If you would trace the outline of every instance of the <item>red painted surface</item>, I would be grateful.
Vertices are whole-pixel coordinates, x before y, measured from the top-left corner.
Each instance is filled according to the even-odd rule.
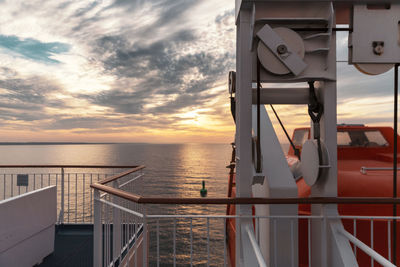
[[[360,172],[361,167],[387,167],[392,168],[393,164],[393,129],[389,127],[344,126],[343,126],[338,126],[338,131],[365,130],[374,131],[378,129],[389,144],[385,147],[362,147],[338,146],[338,197],[393,197],[393,170],[367,171],[366,175]],[[339,215],[382,216],[393,216],[393,205],[338,205]],[[373,247],[378,253],[387,258],[388,256],[388,230],[387,221],[374,221],[373,225],[374,237]],[[299,220],[299,266],[308,266],[307,220]],[[366,244],[371,245],[370,233],[371,229],[370,220],[366,221],[358,221],[356,237]],[[297,182],[299,197],[308,197],[311,192],[310,188],[301,177]],[[231,253],[234,253],[234,224],[228,224],[228,246]],[[358,249],[357,252],[357,259],[360,266],[370,266],[370,257]],[[310,215],[310,205],[299,205],[299,215]],[[353,234],[353,221],[343,220],[343,223],[346,230]],[[293,159],[290,161],[293,165],[294,152],[291,146],[288,152],[288,157]],[[397,223],[397,239],[400,240],[400,223]],[[398,250],[397,255],[397,265],[400,265],[400,254]],[[232,266],[235,266],[234,255],[231,259]],[[398,151],[400,151],[400,139],[398,135]],[[397,190],[400,196],[400,182],[399,180]],[[229,210],[229,214],[234,214],[234,207]],[[309,130],[309,128],[300,128],[295,130]],[[400,215],[400,207],[397,207],[397,214]],[[231,196],[235,196],[234,189]],[[397,161],[400,162],[400,154]],[[375,266],[381,266],[375,262]]]

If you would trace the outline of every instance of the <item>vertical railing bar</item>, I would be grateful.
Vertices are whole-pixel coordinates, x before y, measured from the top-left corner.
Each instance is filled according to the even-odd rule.
[[[128,252],[129,250],[129,240],[127,235],[128,233],[128,226],[127,221],[128,221],[127,217],[127,213],[125,211],[123,214],[123,227],[124,225],[123,230],[124,228],[123,235],[123,243],[125,247],[126,245]],[[124,206],[128,206],[126,204],[126,200],[122,200],[125,202],[124,205]]]
[[[106,227],[105,214],[105,209],[106,209],[105,205],[104,206],[101,210],[102,214],[101,220],[101,224],[102,240],[101,238],[102,245],[101,249],[102,257],[102,267],[106,266],[105,258],[106,244],[106,232],[105,225]],[[99,200],[100,198],[100,192],[98,198]],[[99,203],[101,203],[100,200]],[[95,265],[94,267],[96,267]]]
[[[112,223],[113,227],[112,229],[113,235],[112,246],[113,244],[112,252],[113,256],[112,257],[112,261],[116,260],[118,255],[118,257],[119,257],[121,250],[121,240],[118,238],[121,238],[121,222],[120,218],[121,210],[117,208],[113,208],[111,209],[112,213]],[[120,198],[116,196],[111,196],[113,197],[109,197],[112,199],[112,203],[114,203],[118,205],[121,205]],[[116,180],[112,182],[112,184],[115,188],[118,184],[118,180],[117,182]],[[85,174],[82,175],[85,176]]]
[[[51,173],[49,173],[48,176],[48,186],[50,186],[51,180],[50,181],[51,175]]]
[[[176,267],[176,219],[174,216],[173,223],[173,266]]]
[[[255,232],[256,236],[256,240],[259,245],[259,219],[261,218],[257,217],[256,220],[256,234]]]
[[[105,205],[104,210],[105,208],[105,212],[104,221],[105,221],[104,225],[105,229],[104,228],[105,234],[105,249],[104,253],[105,257],[104,258],[105,262],[105,266],[108,266],[108,205]],[[106,198],[108,201],[107,197]]]
[[[143,266],[148,266],[147,261],[147,246],[148,248],[147,241],[148,241],[147,234],[147,221],[146,214],[147,210],[146,209],[146,205],[144,204],[143,203],[142,208],[143,219],[142,222],[143,228],[142,232],[143,240]]]
[[[109,254],[108,263],[111,263],[113,261],[112,248],[111,250],[113,239],[112,241],[111,230],[112,232],[111,226],[113,217],[112,216],[113,207],[109,206],[109,213],[108,211],[109,219],[108,223],[109,231],[108,229],[109,239],[109,250],[108,248]],[[109,197],[109,201],[112,202],[112,200],[110,196]]]
[[[311,219],[309,218],[305,219],[307,220],[308,228],[308,266],[311,267]]]
[[[391,261],[391,229],[390,231],[391,227],[390,220],[388,220],[388,260]]]
[[[22,186],[18,186],[18,182],[17,180],[18,193],[19,196],[21,193],[20,191],[21,187]],[[17,177],[17,179],[18,179],[18,178]]]
[[[373,249],[374,248],[373,239],[374,241],[373,236],[373,220],[371,217],[370,229],[371,227],[370,231],[371,237],[371,249]],[[375,266],[374,265],[374,260],[372,256],[371,258],[371,267]]]
[[[13,187],[13,174],[11,174],[11,197],[13,197],[13,190],[14,192]]]
[[[134,215],[130,214],[128,214],[128,219],[130,223],[129,224],[129,239],[134,239],[134,235],[135,235],[134,231],[135,217]],[[134,210],[134,203],[133,203],[129,201],[128,203],[128,207],[133,210]]]
[[[96,189],[94,189],[94,195],[95,199],[94,206],[94,227],[93,248],[94,252],[93,250],[94,255],[93,264],[94,267],[98,267],[102,261],[103,256],[102,255],[103,248],[102,231],[102,223],[101,219],[102,211],[102,202],[98,201],[95,200],[100,198],[100,192]]]
[[[124,239],[124,232],[123,234],[124,228],[123,219],[125,212],[121,211],[120,210],[119,217],[119,221],[121,226],[120,227],[121,230],[120,235],[120,242],[119,247],[120,245],[119,258],[119,263],[121,263],[122,259],[122,253],[124,246],[123,237]],[[122,206],[123,204],[123,200],[121,198],[120,202]]]
[[[193,218],[190,218],[190,266],[192,267],[193,265]]]
[[[209,227],[209,217],[207,217],[207,267],[209,267],[210,263],[210,242]]]
[[[138,243],[137,226],[137,221],[136,216],[132,215],[134,219],[133,231],[134,237],[134,257],[135,267],[137,267],[137,252],[138,246],[137,248]],[[133,207],[134,205],[134,210],[137,211],[137,205],[136,203],[132,203]]]
[[[106,266],[109,266],[109,262],[110,242],[110,231],[109,227],[110,223],[109,218],[109,210],[110,208],[107,204],[106,213],[106,227],[107,235],[107,240],[106,245],[107,243],[106,252]],[[110,201],[109,197],[108,196],[108,201]]]
[[[3,188],[3,194],[4,198],[2,199],[6,199],[6,176],[7,175],[3,174],[4,187]]]
[[[120,216],[121,216],[120,220],[121,224],[121,245],[120,243],[121,249],[121,255],[123,250],[123,249],[125,245],[125,216],[126,212],[122,212],[122,210]],[[121,206],[125,206],[124,201],[126,200],[122,199],[121,200]]]
[[[68,208],[68,222],[70,222],[70,173],[68,173],[68,189],[67,187],[68,193],[68,204],[67,202]]]
[[[157,244],[157,267],[159,267],[160,263],[159,244],[159,219],[157,219],[156,232],[157,242],[156,240]]]
[[[293,219],[290,219],[291,231],[291,263],[292,267],[294,267],[294,251],[295,247],[294,242],[294,224]]]
[[[354,237],[357,237],[357,222],[355,218],[353,223],[354,233]],[[355,257],[357,260],[357,246],[353,245],[355,246],[354,255],[355,253]]]
[[[109,213],[108,211],[109,217],[108,225],[109,229],[108,231],[109,237],[109,250],[108,248],[109,254],[108,263],[110,263],[113,261],[112,248],[111,250],[112,244],[112,238],[111,234],[112,228],[111,230],[112,218],[113,218],[112,215],[113,208],[110,205],[109,207]],[[109,196],[109,201],[112,202],[111,196],[110,198]]]
[[[356,236],[356,231],[355,233],[356,225],[356,219],[353,219],[353,235]],[[356,246],[354,243],[353,246],[354,253],[356,253]]]
[[[83,212],[82,215],[82,221],[85,222],[85,190],[86,192],[85,187],[85,172],[83,175],[83,191],[82,189],[83,200],[82,200],[83,202],[82,207],[83,205],[82,212]]]
[[[277,229],[276,224],[276,220],[275,218],[271,220],[273,220],[274,237],[274,249],[273,247],[274,253],[274,266],[277,267],[278,267],[277,262],[277,250],[276,252],[277,244],[277,236],[276,231]]]
[[[37,189],[36,188],[36,175],[34,172],[33,177],[33,190]]]
[[[92,211],[93,207],[93,190],[90,190],[90,217],[92,221],[93,215],[93,209]],[[92,184],[92,178],[93,174],[91,172],[90,177],[90,184]]]
[[[39,174],[41,175],[41,188],[43,188],[43,174]]]
[[[223,240],[224,246],[224,267],[228,266],[227,265],[227,260],[226,255],[227,257],[226,253],[227,255],[226,240],[227,242],[226,237],[226,230],[227,232],[226,223],[226,218],[223,218],[224,230],[224,236]]]
[[[124,231],[125,239],[125,245],[126,245],[129,250],[130,248],[130,231],[130,226],[129,226],[131,221],[130,216],[131,215],[125,212],[124,215],[125,233]],[[129,208],[127,199],[123,201],[125,201],[124,203],[126,208]]]
[[[64,168],[61,168],[61,212],[61,216],[60,220],[63,224],[64,222],[64,214],[65,206],[65,177]]]
[[[75,173],[75,187],[74,185],[75,189],[75,223],[77,223],[78,213],[77,214],[78,209],[77,204],[78,194],[77,189],[78,183],[77,178],[78,180],[78,175],[79,174]]]

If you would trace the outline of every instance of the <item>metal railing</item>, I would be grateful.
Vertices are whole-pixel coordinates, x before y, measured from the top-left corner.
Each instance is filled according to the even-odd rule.
[[[136,266],[184,265],[229,266],[229,250],[234,251],[228,247],[227,242],[229,224],[237,220],[246,220],[251,222],[251,227],[247,225],[245,234],[251,244],[246,249],[250,249],[254,256],[249,266],[277,266],[277,251],[273,249],[269,259],[263,258],[260,230],[260,225],[267,224],[273,229],[283,222],[290,222],[288,231],[292,238],[292,248],[297,247],[295,235],[297,230],[303,233],[298,242],[306,245],[306,249],[302,251],[301,260],[291,249],[287,256],[289,260],[289,266],[295,266],[297,261],[306,266],[311,266],[311,226],[315,223],[330,227],[339,220],[343,223],[344,228],[336,228],[333,234],[342,236],[352,243],[354,256],[362,266],[372,266],[376,263],[386,266],[393,266],[390,262],[392,258],[391,247],[393,243],[391,239],[391,229],[394,221],[400,220],[400,217],[370,216],[262,216],[241,216],[221,214],[153,214],[149,212],[153,205],[242,205],[318,204],[400,204],[400,198],[236,198],[169,198],[140,196],[140,175],[134,170],[91,185],[94,190],[95,201],[94,242],[94,266],[126,266],[132,264]],[[270,240],[272,248],[279,240],[275,230]],[[181,206],[176,206],[177,211]]]
[[[91,184],[108,178],[114,176],[124,170],[138,167],[136,166],[109,166],[87,165],[0,165],[0,200],[5,199],[48,186],[57,185],[57,204],[58,224],[69,223],[93,223],[93,193],[90,189]]]
[[[260,224],[268,222],[273,228],[284,221],[296,222],[301,221],[306,227],[307,258],[305,262],[307,266],[311,266],[311,225],[315,222],[321,222],[327,224],[338,219],[350,221],[354,224],[354,228],[349,227],[337,233],[343,235],[354,244],[354,253],[359,262],[365,263],[368,256],[371,267],[376,262],[384,266],[395,266],[390,263],[391,258],[390,251],[388,255],[382,255],[374,250],[374,237],[381,234],[381,231],[374,231],[374,227],[370,228],[369,236],[364,233],[362,238],[364,242],[357,238],[357,226],[361,227],[366,223],[373,223],[377,221],[388,225],[386,236],[389,247],[391,243],[390,224],[393,219],[400,219],[400,217],[339,216],[335,217],[309,216],[241,216],[216,214],[200,215],[192,215],[146,214],[145,206],[139,204],[131,209],[126,208],[126,204],[116,205],[110,200],[100,200],[103,212],[108,219],[103,222],[102,231],[103,239],[97,239],[94,244],[98,244],[96,256],[101,264],[95,266],[114,266],[120,262],[128,264],[127,255],[131,255],[129,264],[136,266],[161,266],[166,265],[177,266],[186,265],[195,266],[201,264],[207,266],[229,266],[229,259],[227,242],[227,220],[250,219],[254,221],[254,227],[246,227],[246,232],[249,238],[259,266],[270,266],[278,267],[277,260],[277,250],[273,252],[268,265],[260,250],[260,237],[259,232]],[[120,237],[114,232],[113,227],[118,227],[115,212],[122,218],[128,218],[128,221],[120,220]],[[291,266],[295,266],[296,259],[293,253],[287,254]],[[273,237],[272,246],[276,245],[279,237],[275,233]],[[118,250],[113,244],[122,243]],[[291,228],[290,232],[293,236],[295,229]],[[248,262],[246,266],[257,266]],[[367,243],[367,239],[371,240],[368,247]]]
[[[360,170],[360,173],[364,174],[365,175],[366,175],[368,171],[392,171],[393,173],[394,168],[392,167],[366,167],[362,166]],[[400,170],[400,168],[397,168],[397,170]]]

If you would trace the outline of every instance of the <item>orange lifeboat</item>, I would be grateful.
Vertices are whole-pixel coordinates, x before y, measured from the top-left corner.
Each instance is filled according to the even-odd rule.
[[[362,125],[338,125],[337,131],[338,151],[338,197],[393,197],[393,127],[369,127]],[[358,205],[337,205],[340,216],[393,216],[393,206],[380,204]],[[388,227],[388,220],[380,221],[374,220],[373,227],[373,249],[383,256],[387,257],[389,252]],[[299,266],[308,266],[308,233],[307,222],[299,220]],[[357,238],[366,244],[371,244],[371,220],[357,220],[356,231]],[[227,222],[228,245],[230,254],[231,265],[235,267],[235,227],[234,220],[230,218]],[[303,143],[310,138],[310,128],[299,128],[294,131],[292,139],[295,146],[300,150]],[[311,190],[300,175],[296,180],[299,197],[310,197]],[[286,157],[296,179],[296,167],[298,160],[291,146]],[[356,254],[359,266],[369,266],[372,259],[359,249]],[[235,174],[230,171],[229,190],[230,196],[235,197]],[[310,205],[299,204],[299,215],[310,215]],[[344,228],[352,234],[355,226],[352,220],[343,220]],[[227,210],[228,215],[235,215],[235,206],[230,206]],[[400,265],[400,253],[397,252],[397,265]],[[397,240],[400,240],[400,231],[397,231]],[[400,183],[398,183],[397,191],[400,192]],[[397,207],[397,214],[400,214],[400,209]],[[400,143],[399,136],[397,136],[399,145]],[[400,154],[397,161],[400,162]],[[376,262],[374,266],[380,266]],[[400,150],[400,144],[397,149]],[[399,223],[396,228],[400,227]]]

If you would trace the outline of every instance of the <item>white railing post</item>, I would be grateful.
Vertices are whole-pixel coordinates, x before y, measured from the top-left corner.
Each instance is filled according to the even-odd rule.
[[[113,209],[113,259],[114,261],[121,257],[121,216],[120,209],[119,209],[115,207]],[[112,195],[113,202],[112,200],[113,203],[119,205],[117,197],[113,196]],[[114,188],[118,188],[118,183],[117,181],[113,181],[113,186]]]
[[[61,168],[61,204],[59,218],[59,224],[64,223],[64,191],[64,168]]]
[[[101,218],[102,208],[102,204],[100,201],[100,193],[98,189],[94,189],[94,226],[93,247],[93,266],[96,267],[102,266],[102,257],[103,259],[102,250],[102,242],[103,244],[102,235],[102,222]]]
[[[142,231],[143,240],[142,245],[143,243],[143,267],[147,267],[148,266],[147,261],[148,243],[147,230],[147,224],[146,211],[146,207],[143,203],[143,233]]]

